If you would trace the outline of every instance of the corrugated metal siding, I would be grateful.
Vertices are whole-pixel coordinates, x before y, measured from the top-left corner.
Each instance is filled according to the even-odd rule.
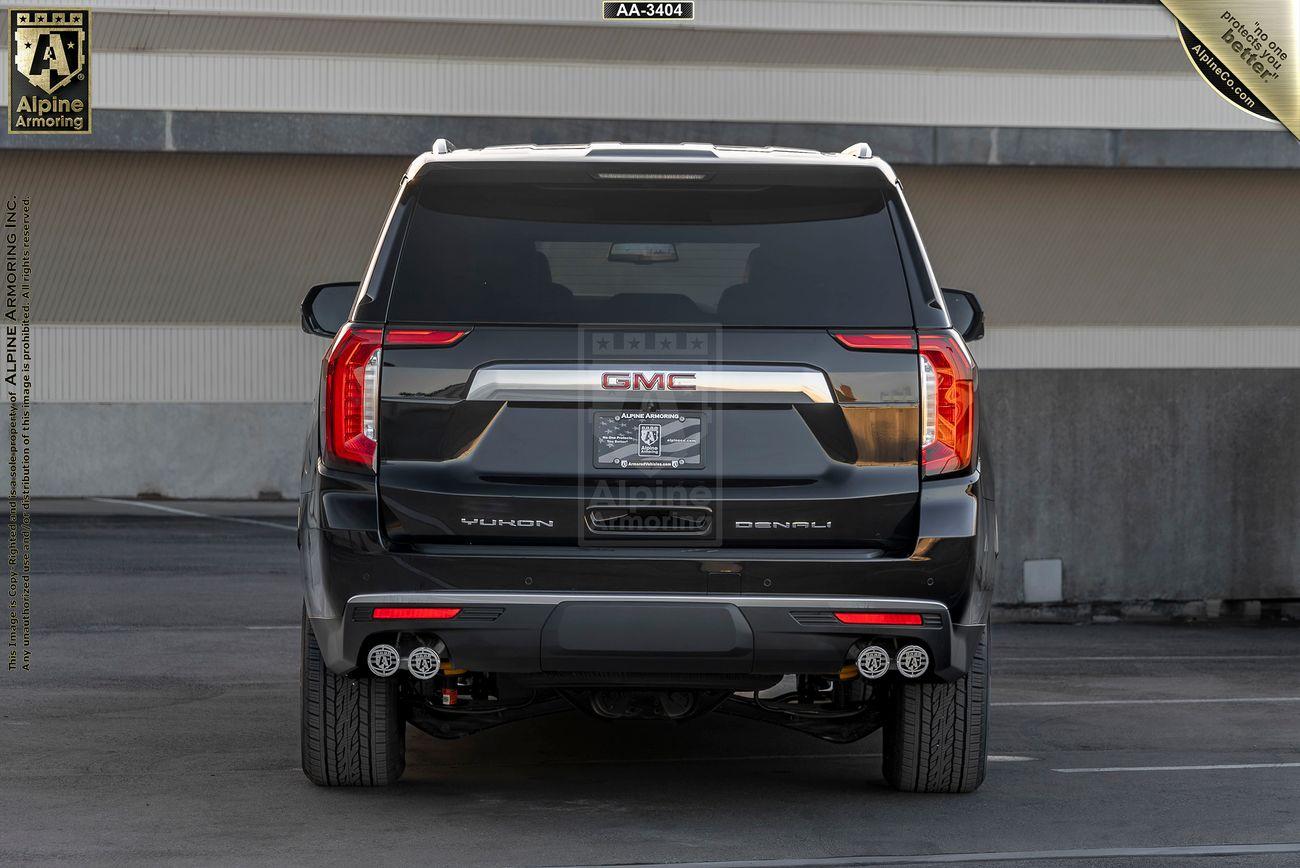
[[[761,30],[547,25],[544,30],[532,24],[329,18],[118,13],[100,12],[94,18],[95,44],[100,52],[205,52],[482,58],[708,65],[748,64],[821,67],[832,66],[884,68],[918,66],[917,58],[941,58],[943,67],[953,69],[1068,71],[1187,73],[1190,65],[1179,43],[1172,39],[1032,38],[936,34]]]
[[[972,167],[908,169],[901,177],[938,278],[942,284],[977,292],[994,325],[1300,325],[1300,294],[1296,287],[1297,240],[1300,236],[1300,172],[1276,171],[1006,169]]]
[[[1173,19],[1158,6],[1095,5],[1070,3],[978,2],[916,2],[912,0],[709,0],[697,4],[695,22],[664,23],[667,29],[705,27],[798,30],[871,30],[887,32],[975,33],[1133,38],[1174,37]],[[600,6],[593,0],[441,0],[433,4],[425,0],[107,0],[53,0],[45,5],[56,7],[84,7],[167,13],[247,14],[351,19],[358,18],[389,18],[432,21],[532,22],[538,24],[590,24],[607,27],[633,26],[600,22]]]
[[[979,293],[993,325],[1300,325],[1300,295],[1294,288],[1296,238],[1300,238],[1300,173],[1281,171],[1212,171],[911,167],[901,174],[940,281]],[[47,323],[295,323],[304,290],[312,283],[359,278],[405,163],[402,159],[24,152],[4,155],[5,173],[34,194],[35,319]],[[1252,227],[1226,238],[1223,227]]]
[[[291,328],[264,326],[213,327],[120,325],[116,326],[66,325],[33,327],[33,401],[48,403],[289,403],[314,401],[320,361],[328,343]]]
[[[1045,74],[923,69],[817,69],[786,67],[692,67],[609,63],[519,62],[339,56],[111,54],[97,55],[95,103],[98,108],[341,113],[437,114],[761,121],[779,118],[787,122],[832,122],[1085,128],[1271,130],[1275,127],[1217,98],[1191,69],[1176,75]]]
[[[13,189],[33,195],[34,320],[45,322],[203,323],[214,322],[290,323],[296,321],[300,298],[316,282],[360,279],[407,160],[389,158],[297,158],[285,156],[240,156],[23,152],[3,155],[4,177]]]
[[[289,327],[217,326],[110,326],[66,325],[33,328],[34,400],[40,403],[230,403],[253,404],[307,402],[314,399],[320,360],[328,344]],[[1075,328],[991,328],[986,339],[972,345],[980,365],[988,369],[1300,368],[1300,328]]]

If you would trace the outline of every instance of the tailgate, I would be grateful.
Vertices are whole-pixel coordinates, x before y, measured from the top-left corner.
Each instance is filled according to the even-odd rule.
[[[668,546],[705,549],[837,547],[907,553],[915,544],[918,500],[919,373],[915,352],[854,352],[843,347],[824,329],[593,330],[568,327],[478,327],[452,348],[388,346],[382,353],[378,464],[380,510],[387,537],[395,543],[556,546]]]

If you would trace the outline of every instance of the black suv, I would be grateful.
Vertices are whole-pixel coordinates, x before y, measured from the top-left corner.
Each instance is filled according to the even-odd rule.
[[[938,288],[894,173],[862,143],[837,154],[774,148],[607,144],[456,149],[442,139],[408,167],[362,283],[315,286],[302,304],[304,329],[334,339],[323,361],[317,422],[307,439],[298,524],[306,591],[302,637],[302,767],[317,785],[389,785],[403,773],[406,725],[452,739],[510,721],[573,708],[600,718],[686,720],[714,711],[777,723],[841,743],[884,729],[884,777],[898,790],[970,792],[984,779],[987,749],[987,629],[996,542],[991,471],[976,420],[977,372],[965,342],[981,336],[984,316],[972,295]]]

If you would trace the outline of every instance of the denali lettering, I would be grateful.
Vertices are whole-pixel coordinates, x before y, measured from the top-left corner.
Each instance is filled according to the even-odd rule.
[[[554,528],[554,520],[475,518],[461,517],[461,522],[467,526],[480,527],[511,527],[528,528],[537,527]]]
[[[604,372],[601,378],[601,388],[609,390],[643,390],[652,391],[675,390],[695,390],[695,373],[676,372]]]
[[[736,521],[734,525],[736,529],[770,530],[777,529],[812,529],[816,530],[831,529],[832,525],[831,521],[822,522],[818,521]]]

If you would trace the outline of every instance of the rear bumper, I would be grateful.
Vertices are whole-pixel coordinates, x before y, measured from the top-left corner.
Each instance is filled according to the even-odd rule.
[[[456,668],[507,673],[612,673],[649,673],[782,675],[791,673],[833,674],[849,661],[850,650],[865,639],[876,637],[926,646],[932,657],[931,677],[951,681],[964,674],[983,625],[955,625],[946,606],[934,601],[897,598],[806,596],[802,597],[638,594],[422,592],[356,595],[349,599],[340,618],[312,618],[312,627],[330,669],[341,673],[355,670],[368,647],[404,631],[435,635],[447,645],[447,658]],[[843,625],[832,614],[837,611],[902,612],[922,614],[922,626]],[[373,620],[372,613],[377,606],[461,608],[455,619],[433,621]]]

